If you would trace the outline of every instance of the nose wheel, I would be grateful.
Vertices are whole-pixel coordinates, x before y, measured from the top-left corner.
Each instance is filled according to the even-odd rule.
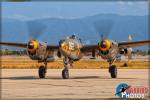
[[[69,77],[69,71],[67,69],[63,69],[62,72],[62,78],[64,79],[68,79]]]
[[[111,78],[117,78],[117,67],[115,65],[111,65],[109,68],[109,71]]]
[[[38,74],[39,74],[39,78],[45,78],[47,70],[47,62],[43,63],[46,65],[44,67],[43,65],[39,67]]]
[[[39,69],[38,73],[39,71],[39,78],[45,78],[46,72],[46,70],[44,66],[40,66]]]
[[[69,68],[72,64],[74,62],[70,60],[66,57],[65,56],[63,61],[64,63],[64,69],[62,71],[62,78],[65,79],[69,79]]]

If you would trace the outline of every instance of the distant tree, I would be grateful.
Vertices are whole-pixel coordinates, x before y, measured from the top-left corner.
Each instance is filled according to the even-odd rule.
[[[142,56],[146,55],[150,55],[150,50],[141,50],[137,49],[137,50],[132,52],[132,54],[140,55],[144,55]]]
[[[26,50],[13,50],[3,49],[5,50],[0,50],[0,56],[5,55],[16,55],[20,56],[23,55],[27,55]]]

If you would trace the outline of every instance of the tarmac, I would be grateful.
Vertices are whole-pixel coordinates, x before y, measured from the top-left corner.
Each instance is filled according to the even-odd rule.
[[[110,76],[108,72],[108,69],[70,69],[70,79],[62,79],[61,75],[62,71],[61,69],[48,69],[47,73],[47,77],[44,79],[39,79],[38,76],[38,69],[2,69],[1,72],[1,98],[4,99],[34,99],[42,99],[40,100],[47,99],[63,99],[61,98],[68,99],[81,99],[102,98],[119,98],[116,94],[115,96],[117,86],[121,83],[125,83],[132,86],[137,87],[149,87],[149,83],[148,85],[149,79],[149,69],[118,69],[118,78],[114,79],[110,78]],[[149,94],[145,94],[145,98],[147,98]]]

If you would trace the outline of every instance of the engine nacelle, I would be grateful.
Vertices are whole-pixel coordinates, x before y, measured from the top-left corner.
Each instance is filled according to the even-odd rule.
[[[112,60],[116,59],[116,57],[118,53],[118,43],[114,41],[106,39],[104,39],[98,44],[99,48],[99,54],[102,58],[107,60],[108,61],[114,61]]]
[[[120,54],[129,55],[132,53],[132,48],[124,48],[126,49],[121,49],[120,52]]]
[[[48,55],[48,53],[46,49],[47,49],[47,44],[43,42],[39,42],[36,40],[32,40],[34,41],[30,41],[28,44],[27,49],[27,53],[32,60],[38,60],[42,61],[46,59]]]

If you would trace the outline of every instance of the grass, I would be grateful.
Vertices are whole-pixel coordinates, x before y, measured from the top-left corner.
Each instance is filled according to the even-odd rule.
[[[11,60],[8,62],[1,62],[1,67],[2,69],[6,68],[19,69],[32,68],[32,69],[36,68],[40,68],[38,67],[43,63],[37,63],[37,61],[22,62],[18,60],[31,60],[27,57],[1,57],[1,60]],[[108,68],[109,65],[108,64],[106,61],[102,61],[88,60],[81,60],[79,61],[78,61],[73,64],[73,68],[78,69],[85,69],[83,68],[90,69],[99,69],[99,68],[103,69]],[[115,62],[114,64],[118,66],[118,68],[122,68],[122,69],[126,68],[137,69],[149,69],[150,61],[132,61],[131,64],[130,63],[128,67],[123,67],[123,64],[127,62],[121,61],[123,62]],[[63,68],[63,62],[59,60],[60,61],[50,62],[48,64],[48,68],[55,69]]]

